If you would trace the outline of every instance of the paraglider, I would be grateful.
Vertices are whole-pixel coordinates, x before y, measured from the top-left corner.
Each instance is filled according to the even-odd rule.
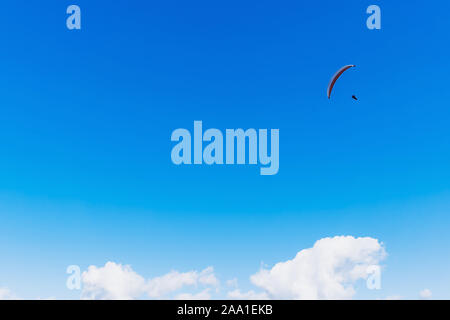
[[[327,89],[327,93],[328,99],[330,99],[333,88],[336,82],[344,72],[353,67],[357,67],[354,65],[346,65],[337,71],[330,81]],[[352,97],[356,100],[357,100],[355,96]]]

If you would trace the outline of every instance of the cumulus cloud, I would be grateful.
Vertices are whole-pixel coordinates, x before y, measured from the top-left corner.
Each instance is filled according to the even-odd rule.
[[[112,262],[108,262],[102,267],[90,266],[82,275],[83,290],[81,295],[82,299],[118,299],[122,300],[137,299],[146,295],[150,298],[160,299],[187,286],[191,286],[196,287],[197,285],[210,286],[217,286],[219,282],[214,273],[214,269],[209,267],[200,272],[196,271],[181,273],[177,271],[172,271],[162,276],[153,278],[147,280],[143,277],[132,270],[131,266],[118,264]],[[208,297],[209,291],[203,291],[196,295],[192,295],[192,299],[198,296],[204,298]],[[187,293],[183,295],[187,297]]]
[[[305,249],[299,252],[294,259],[278,263],[271,269],[262,269],[257,273],[251,276],[251,282],[265,291],[270,298],[281,299],[351,299],[355,293],[354,285],[357,280],[366,279],[368,275],[367,270],[369,266],[378,265],[381,260],[385,258],[386,254],[382,244],[376,239],[367,237],[361,238],[355,238],[351,236],[341,236],[332,238],[325,238],[316,242],[312,248]]]
[[[226,281],[226,285],[229,287],[233,287],[236,288],[238,287],[238,279],[236,278],[232,278],[234,279],[230,279]]]
[[[139,297],[144,293],[146,282],[144,278],[132,270],[131,266],[118,264],[112,262],[107,262],[104,267],[90,266],[87,271],[82,273],[82,280],[83,284],[82,299],[119,299],[124,300],[135,299]]]
[[[16,297],[8,288],[0,288],[0,300],[13,300],[17,299],[17,295]]]
[[[200,284],[212,286],[218,286],[218,281],[214,273],[214,269],[211,267],[209,267],[200,272],[193,271],[182,273],[176,272],[178,271],[173,271],[161,277],[154,278],[149,280],[147,287],[147,292],[150,297],[155,298],[159,298],[169,293],[174,292],[180,289],[185,286],[194,286],[200,283]]]
[[[432,298],[432,294],[431,290],[427,289],[421,290],[419,294],[421,299],[430,299]]]
[[[219,281],[216,277],[214,273],[214,268],[212,267],[208,267],[201,272],[198,277],[199,282],[204,285],[214,286],[218,286],[219,285]]]
[[[368,270],[378,265],[386,256],[383,244],[376,239],[367,237],[357,238],[350,236],[340,236],[318,240],[312,247],[300,251],[293,259],[277,263],[271,268],[263,266],[258,272],[250,277],[251,283],[256,286],[259,290],[241,291],[235,278],[225,282],[230,291],[225,296],[231,299],[249,299],[253,300],[274,299],[351,299],[355,294],[355,285],[357,281],[366,279],[370,274]],[[145,298],[160,299],[165,298],[186,299],[211,299],[212,293],[219,294],[220,284],[211,266],[201,271],[190,271],[186,272],[172,271],[164,275],[148,279],[136,273],[130,266],[118,264],[114,262],[108,262],[102,267],[90,266],[82,275],[83,288],[81,298],[86,299],[134,299]],[[423,290],[420,297],[431,297],[431,291]]]

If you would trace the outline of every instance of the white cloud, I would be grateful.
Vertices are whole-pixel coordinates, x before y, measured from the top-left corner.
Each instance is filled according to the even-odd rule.
[[[377,265],[387,255],[381,243],[376,239],[367,237],[363,238],[355,238],[351,236],[340,236],[332,238],[325,238],[316,242],[312,248],[305,249],[299,252],[294,259],[278,263],[271,270],[263,269],[251,277],[252,283],[265,291],[270,298],[279,299],[350,299],[355,295],[354,283],[358,280],[367,278],[367,267]]]
[[[247,292],[243,293],[239,290],[237,289],[227,293],[228,297],[228,298],[232,299],[241,300],[266,300],[269,298],[267,294],[268,293],[263,292],[257,293],[252,290],[251,290]]]
[[[432,298],[432,294],[431,290],[427,289],[423,289],[425,290],[420,291],[420,295],[421,299],[430,299]]]
[[[185,286],[194,286],[197,282],[197,272],[193,271],[184,273],[180,273],[176,271],[172,271],[167,274],[160,277],[157,277],[149,280],[146,291],[150,297],[155,298],[159,298],[167,294],[178,290]]]
[[[208,267],[202,271],[199,275],[199,282],[204,285],[215,286],[216,288],[219,284],[219,280],[216,277],[214,273],[214,268],[212,267]]]
[[[132,270],[131,266],[118,264],[111,262],[107,262],[104,267],[90,266],[87,271],[82,273],[82,280],[83,284],[82,299],[119,299],[124,300],[135,299],[141,296],[144,291],[146,282],[144,278]]]
[[[161,277],[154,278],[149,280],[147,287],[147,292],[150,297],[155,298],[160,298],[168,294],[176,291],[186,286],[195,286],[200,283],[200,284],[210,286],[217,286],[219,282],[218,281],[214,274],[214,269],[211,267],[209,267],[200,272],[193,271],[182,273],[176,272],[178,271],[173,271]]]
[[[132,270],[131,266],[118,264],[111,262],[107,262],[104,267],[90,266],[82,275],[83,288],[81,297],[84,299],[116,299],[125,300],[142,298],[145,294],[151,298],[160,299],[187,286],[191,286],[196,287],[197,285],[208,286],[218,286],[219,282],[214,273],[214,269],[209,267],[200,272],[193,271],[182,273],[176,271],[172,271],[162,276],[147,280],[143,277]],[[207,291],[196,294],[201,297],[206,297]],[[192,294],[193,299],[197,296]]]
[[[0,300],[13,300],[18,299],[8,288],[0,288]]]
[[[262,267],[260,271],[250,277],[251,282],[260,289],[243,292],[238,287],[237,279],[226,280],[226,285],[232,290],[227,293],[227,298],[236,299],[351,299],[355,294],[355,283],[368,277],[368,268],[379,265],[386,255],[383,245],[376,239],[367,237],[357,238],[350,236],[340,236],[332,238],[325,238],[317,241],[312,248],[302,250],[291,260],[275,264],[272,268]],[[102,267],[91,266],[82,275],[83,290],[81,297],[85,299],[129,299],[150,298],[159,299],[163,298],[190,299],[211,299],[213,290],[218,294],[220,289],[220,283],[216,276],[212,267],[199,271],[180,272],[173,271],[158,277],[147,279],[133,271],[130,266],[109,262]],[[431,293],[424,292],[423,296],[431,297]]]
[[[238,279],[236,278],[232,278],[234,279],[230,279],[226,281],[226,285],[229,287],[233,287],[236,288],[238,287]]]

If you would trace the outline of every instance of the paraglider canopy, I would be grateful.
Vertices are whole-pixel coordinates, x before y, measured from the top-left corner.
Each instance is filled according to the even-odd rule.
[[[328,86],[327,91],[327,95],[329,100],[330,99],[332,91],[336,82],[343,73],[349,69],[353,67],[357,67],[354,65],[346,65],[337,71],[331,79]]]

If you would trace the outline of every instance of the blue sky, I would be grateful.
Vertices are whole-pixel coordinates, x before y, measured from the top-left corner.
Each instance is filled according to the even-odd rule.
[[[389,255],[383,262],[383,288],[379,291],[358,290],[355,298],[382,298],[393,295],[416,299],[420,290],[428,287],[436,298],[450,298],[449,216],[450,208],[449,89],[448,1],[347,1],[343,4],[332,1],[191,1],[140,2],[136,1],[75,1],[82,9],[82,30],[69,32],[65,25],[68,1],[9,1],[2,4],[0,12],[0,64],[0,287],[7,287],[23,298],[49,297],[74,298],[80,294],[65,288],[66,266],[76,264],[85,269],[90,265],[103,266],[108,260],[130,265],[147,279],[174,270],[200,270],[212,264],[222,280],[237,277],[243,290],[252,288],[248,277],[259,270],[261,262],[270,265],[293,258],[299,250],[312,247],[318,239],[342,235],[380,239]],[[280,128],[280,170],[276,176],[260,176],[258,166],[174,166],[170,159],[172,131],[178,128],[193,129],[193,120],[202,120],[204,128]],[[332,74],[345,63],[358,65],[339,80],[331,101],[326,98],[326,87]],[[366,29],[366,9],[372,3],[382,7],[382,30]],[[358,95],[358,103],[351,99],[352,93]]]

